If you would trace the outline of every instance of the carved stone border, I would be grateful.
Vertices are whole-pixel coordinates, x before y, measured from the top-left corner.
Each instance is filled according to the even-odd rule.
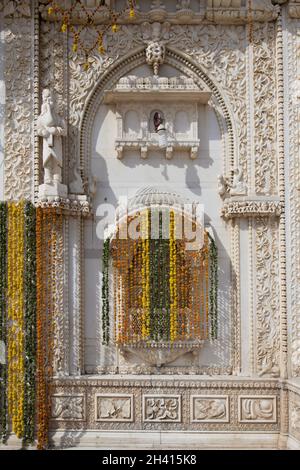
[[[126,394],[100,393],[96,393],[94,397],[95,401],[95,422],[133,422],[134,420],[134,398],[133,394]],[[117,399],[128,398],[130,401],[130,415],[131,415],[129,419],[124,419],[126,418],[120,419],[98,418],[98,412],[97,414],[98,406],[98,397]]]
[[[278,419],[277,414],[277,396],[273,395],[239,395],[238,398],[238,419],[240,423],[277,423]],[[242,400],[244,399],[261,400],[266,399],[270,400],[271,398],[273,401],[273,418],[271,419],[243,419],[242,416]]]
[[[190,422],[193,423],[229,423],[230,419],[229,397],[228,395],[191,395],[190,398]],[[197,398],[204,399],[225,399],[226,401],[226,413],[224,418],[219,418],[221,419],[216,418],[204,419],[196,419],[194,415],[194,405],[195,399],[199,399]]]

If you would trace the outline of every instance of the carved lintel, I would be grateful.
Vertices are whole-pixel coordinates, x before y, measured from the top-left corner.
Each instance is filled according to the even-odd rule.
[[[221,214],[225,219],[229,219],[237,217],[255,217],[257,216],[268,217],[272,216],[279,217],[281,213],[281,204],[279,201],[269,200],[248,200],[244,199],[239,201],[227,199],[224,203]]]
[[[135,18],[130,18],[127,11],[120,16],[119,22],[125,24],[142,24],[146,21],[149,21],[162,23],[166,21],[172,24],[185,24],[189,23],[198,24],[202,23],[205,19],[217,24],[246,24],[249,20],[249,11],[247,7],[242,5],[241,0],[208,0],[207,6],[201,5],[201,9],[193,7],[188,0],[177,1],[176,10],[169,11],[162,2],[156,6],[153,1],[151,9],[147,11],[141,11],[136,8],[136,13]],[[286,0],[276,0],[272,2],[269,0],[252,0],[252,15],[253,21],[262,22],[273,21],[277,18],[278,10],[272,3],[284,3]],[[93,17],[95,24],[101,24],[108,20],[109,13],[101,10],[95,12],[95,6],[86,1],[85,7]],[[80,24],[86,19],[86,13],[78,9],[72,13],[72,24]],[[42,18],[48,21],[54,21],[57,19],[55,15],[49,15],[47,5],[41,5],[40,8]],[[291,4],[292,9],[297,8],[297,0]]]

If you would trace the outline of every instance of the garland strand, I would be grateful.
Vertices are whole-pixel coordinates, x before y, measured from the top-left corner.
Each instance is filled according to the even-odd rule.
[[[109,256],[112,256],[114,273],[113,293],[115,317],[114,336],[118,344],[135,344],[151,340],[155,342],[164,341],[193,340],[208,339],[209,325],[212,339],[217,338],[217,246],[206,230],[204,234],[204,243],[202,249],[186,250],[186,240],[176,240],[176,224],[183,224],[183,216],[179,217],[172,209],[164,212],[159,207],[154,214],[150,208],[127,219],[128,226],[137,217],[136,224],[140,223],[141,239],[129,240],[114,238],[112,249],[109,240],[104,241],[103,256],[102,314],[103,344],[109,344]],[[169,235],[167,239],[163,239],[163,218],[166,214],[169,218]],[[159,225],[158,235],[151,225],[157,218]]]
[[[218,324],[217,320],[218,300],[218,250],[215,242],[212,237],[208,233],[209,241],[209,248],[210,270],[209,274],[210,282],[210,292],[209,313],[211,324],[211,335],[212,339],[216,339],[218,334]]]
[[[176,339],[177,335],[177,285],[176,281],[177,277],[176,264],[176,250],[175,227],[175,215],[173,209],[170,212],[170,237],[169,241],[170,251],[170,278],[169,276],[170,288],[170,340],[173,341]]]
[[[32,443],[34,439],[35,413],[35,381],[36,359],[36,219],[34,206],[28,201],[25,206],[25,258],[24,289],[25,315],[25,386],[24,409],[24,443]]]
[[[142,308],[142,337],[144,340],[149,338],[150,330],[150,288],[149,284],[150,276],[150,258],[149,221],[150,211],[145,211],[142,215],[142,275],[143,285]]]
[[[109,283],[109,269],[110,247],[110,239],[105,239],[103,247],[102,264],[103,268],[102,287],[102,324],[103,344],[107,345],[109,342]]]
[[[7,203],[3,202],[0,202],[0,340],[2,348],[6,348],[7,338],[6,300],[6,289],[7,281],[6,277],[7,259],[6,251],[7,247]],[[4,363],[0,364],[0,437],[3,442],[6,440],[7,436],[7,389],[6,391],[7,383],[7,364]],[[7,362],[4,356],[5,361],[2,362]],[[5,350],[3,352],[4,355]]]
[[[8,407],[12,420],[12,430],[19,439],[23,436],[24,424],[23,418],[24,404],[24,380],[25,376],[24,363],[24,300],[23,291],[24,279],[23,277],[24,271],[24,204],[25,203],[21,202],[17,204],[9,203],[8,219],[9,217],[8,234],[10,245],[8,248],[9,255],[8,262],[8,320],[11,324],[8,334]]]

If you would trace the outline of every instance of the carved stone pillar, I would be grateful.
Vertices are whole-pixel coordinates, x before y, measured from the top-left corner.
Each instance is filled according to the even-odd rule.
[[[83,221],[80,214],[78,216],[69,218],[69,301],[70,323],[70,375],[80,375],[83,371],[83,342],[82,307],[82,254],[83,232]]]

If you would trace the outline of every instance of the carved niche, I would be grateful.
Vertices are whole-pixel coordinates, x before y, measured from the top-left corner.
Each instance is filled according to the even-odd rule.
[[[104,95],[104,103],[114,105],[117,123],[117,137],[115,144],[118,159],[123,159],[125,150],[139,150],[141,158],[147,158],[150,150],[164,149],[166,159],[172,159],[175,150],[187,150],[191,159],[197,159],[200,141],[198,134],[198,103],[206,104],[212,95],[209,90],[201,91],[192,79],[184,76],[170,78],[154,76],[140,77],[130,75],[121,78],[113,90],[107,90]],[[162,144],[160,137],[161,132],[154,124],[155,113],[161,114],[164,125],[165,139]]]

